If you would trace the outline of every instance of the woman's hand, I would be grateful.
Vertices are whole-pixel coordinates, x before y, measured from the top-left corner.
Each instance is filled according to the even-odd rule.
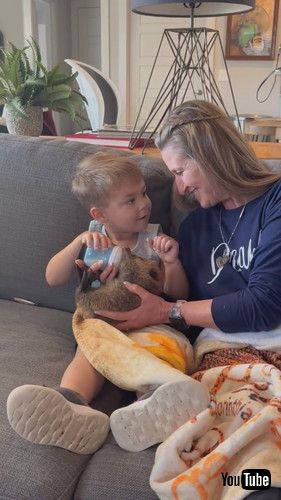
[[[121,322],[117,326],[120,330],[125,331],[133,330],[156,324],[167,323],[168,321],[169,314],[172,304],[153,294],[147,291],[138,285],[124,282],[124,284],[130,292],[134,293],[141,298],[141,305],[137,308],[131,311],[125,312],[99,311],[95,311],[96,314],[119,321]]]

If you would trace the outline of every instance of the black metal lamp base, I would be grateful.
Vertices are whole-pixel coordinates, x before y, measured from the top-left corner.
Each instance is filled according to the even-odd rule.
[[[165,29],[162,36],[139,110],[128,148],[133,149],[138,143],[138,139],[145,137],[143,150],[148,145],[165,117],[172,109],[190,97],[190,92],[195,99],[201,98],[216,104],[224,109],[228,113],[211,67],[211,52],[218,40],[230,91],[235,113],[238,118],[238,113],[220,36],[218,30],[199,28]],[[171,65],[148,115],[143,124],[139,126],[141,113],[150,87],[150,83],[153,76],[162,47],[167,41],[172,53],[173,60]],[[152,133],[146,132],[149,127]]]

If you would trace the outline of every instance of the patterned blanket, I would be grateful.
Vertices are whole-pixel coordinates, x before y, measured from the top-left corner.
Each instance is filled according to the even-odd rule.
[[[240,364],[214,368],[196,372],[193,376],[208,388],[212,399],[209,407],[177,430],[163,443],[158,447],[150,480],[151,487],[161,499],[194,500],[201,500],[217,498],[224,500],[244,498],[252,492],[242,488],[243,477],[253,481],[247,472],[242,473],[247,469],[268,469],[271,474],[271,486],[281,487],[281,372],[272,365],[262,363],[258,364]]]
[[[241,486],[245,469],[268,469],[271,474],[271,485],[281,487],[281,371],[273,363],[264,362],[265,356],[280,356],[276,361],[281,363],[281,336],[276,332],[267,332],[267,339],[271,339],[274,349],[270,350],[265,336],[246,334],[234,336],[211,330],[203,330],[194,346],[194,353],[187,339],[169,327],[161,325],[124,335],[120,331],[98,319],[82,320],[76,311],[73,318],[73,329],[77,342],[88,359],[96,369],[115,384],[125,389],[146,392],[154,389],[167,382],[189,379],[188,389],[202,404],[203,411],[180,427],[164,442],[158,447],[150,480],[151,487],[162,500],[211,500],[215,498],[229,500],[244,498],[250,493]],[[208,406],[209,394],[212,400]],[[193,372],[192,378],[186,374]],[[249,358],[252,362],[244,362]]]

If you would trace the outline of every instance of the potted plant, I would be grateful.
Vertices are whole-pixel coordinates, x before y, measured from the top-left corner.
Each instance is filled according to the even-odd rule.
[[[60,65],[56,65],[53,69],[49,70],[42,64],[40,49],[35,40],[31,39],[23,49],[19,49],[12,44],[8,50],[1,49],[2,57],[0,63],[0,104],[4,104],[8,131],[13,134],[30,135],[40,135],[43,127],[43,108],[69,114],[73,120],[83,119],[78,111],[87,100],[82,94],[72,87],[77,73],[70,76],[63,71]],[[27,51],[31,50],[32,57],[28,58]]]

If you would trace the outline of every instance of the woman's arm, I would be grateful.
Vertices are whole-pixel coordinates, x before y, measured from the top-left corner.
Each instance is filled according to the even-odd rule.
[[[125,285],[130,291],[138,295],[141,299],[141,305],[137,308],[128,312],[94,311],[98,314],[119,321],[118,328],[121,330],[126,331],[141,328],[152,325],[157,324],[169,323],[169,317],[171,309],[174,303],[168,302],[161,298],[148,292],[138,285],[125,282]],[[211,311],[212,300],[202,300],[204,301],[187,302],[182,305],[181,311],[187,325],[191,325],[205,327],[217,328],[214,322]]]

